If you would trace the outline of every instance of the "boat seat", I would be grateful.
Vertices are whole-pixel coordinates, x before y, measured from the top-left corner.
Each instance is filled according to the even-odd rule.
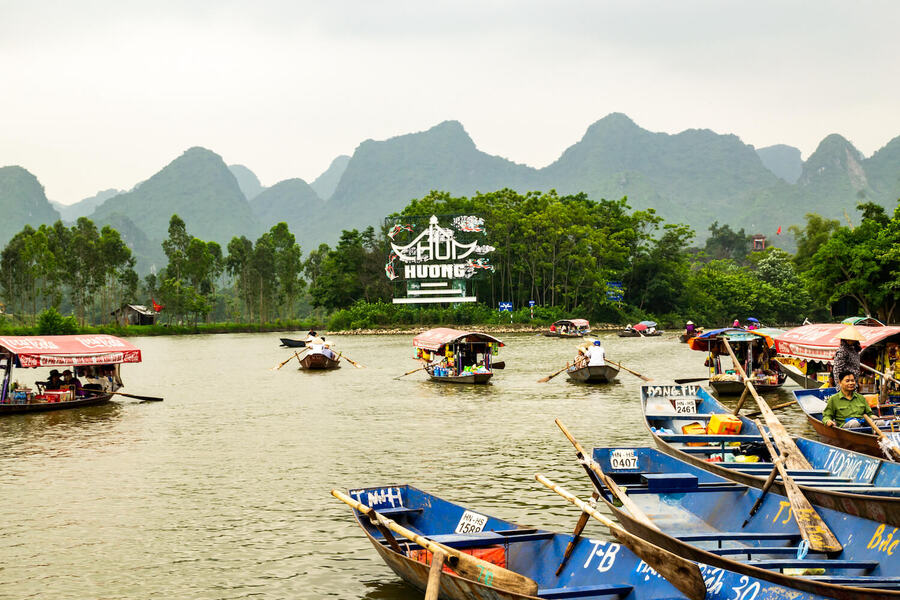
[[[722,548],[709,550],[710,552],[721,556],[728,555],[736,555],[769,554],[782,554],[790,556],[796,556],[800,546],[748,546],[746,547]]]
[[[555,599],[601,597],[619,596],[618,597],[626,596],[632,592],[634,586],[618,584],[611,584],[607,585],[585,586],[579,586],[555,588],[551,588],[538,591],[537,596],[548,600]]]
[[[423,513],[424,508],[409,508],[400,506],[402,507],[388,508],[380,508],[376,510],[380,515],[393,519],[405,517],[415,514]]]
[[[853,569],[872,570],[879,566],[879,561],[846,560],[836,559],[815,559],[778,559],[770,560],[768,559],[747,561],[742,564],[755,566],[766,569],[801,568],[849,569]]]
[[[526,530],[526,533],[518,534],[513,534],[511,529],[503,532],[490,531],[471,534],[451,534],[425,535],[427,539],[455,549],[463,549],[512,542],[519,542],[540,540],[552,538],[554,534],[550,532],[541,532],[534,530]]]
[[[665,413],[645,414],[645,417],[649,419],[702,419],[710,419],[713,415],[710,413],[676,413]]]
[[[757,532],[708,532],[706,533],[696,533],[674,534],[677,539],[687,542],[708,541],[735,541],[774,540],[797,541],[801,539],[800,533],[779,533]]]
[[[627,491],[628,495],[649,494],[683,493],[689,492],[692,493],[715,492],[729,491],[730,492],[742,492],[748,490],[747,486],[741,484],[724,481],[720,482],[700,483],[697,488],[688,489],[672,487],[668,487],[660,489],[651,489],[646,486],[628,486]]]
[[[728,435],[724,435],[704,434],[700,435],[682,434],[657,434],[660,439],[669,442],[707,442],[741,442],[756,441],[760,440],[760,435],[744,435],[740,434]]]
[[[838,575],[830,576],[824,575],[822,576],[808,576],[802,578],[820,582],[841,585],[847,585],[859,587],[865,587],[895,589],[900,585],[900,577],[853,576],[842,576]]]
[[[657,492],[684,491],[692,491],[698,489],[698,476],[687,473],[645,473],[641,475],[642,483],[647,485],[648,492],[653,493]]]

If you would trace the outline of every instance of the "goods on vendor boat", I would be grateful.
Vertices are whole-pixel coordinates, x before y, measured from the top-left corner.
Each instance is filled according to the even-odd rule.
[[[807,389],[814,389],[828,384],[835,355],[841,341],[838,336],[848,328],[848,322],[840,323],[810,324],[795,328],[774,336],[779,362],[785,367],[783,371],[799,385]],[[857,324],[850,323],[861,336],[860,364],[900,380],[900,326],[871,325],[875,320],[866,319]],[[863,394],[879,393],[881,389],[881,378],[864,367],[858,381],[858,391]],[[896,402],[900,402],[900,386],[891,383],[885,394]]]
[[[108,335],[67,335],[63,336],[0,336],[0,367],[3,379],[0,388],[0,415],[67,409],[106,403],[122,385],[119,369],[119,364],[141,362],[141,351],[122,339]],[[30,380],[38,377],[35,381],[21,382],[14,378],[16,368],[25,377],[27,369],[42,369],[35,375],[28,374]],[[68,383],[57,377],[60,370],[70,371],[73,377]]]
[[[624,528],[650,542],[686,558],[803,591],[843,600],[876,600],[900,598],[900,564],[887,552],[894,540],[887,540],[893,529],[882,523],[815,505],[811,508],[834,539],[821,529],[809,529],[810,515],[792,516],[793,502],[783,495],[741,485],[650,448],[618,448],[594,448],[592,459],[607,478],[611,479],[620,495],[627,488],[627,500],[636,510],[627,510],[619,506],[613,491],[587,466],[595,486],[607,506]],[[812,536],[809,542],[801,533],[801,528]],[[829,551],[815,551],[824,542]],[[750,512],[761,497],[761,501],[752,517]]]
[[[429,544],[440,543],[449,552],[463,553],[480,562],[474,578],[462,576],[446,564],[432,584],[439,586],[440,597],[452,600],[512,600],[617,598],[627,600],[686,599],[686,595],[655,571],[625,546],[606,540],[576,537],[518,525],[448,501],[408,485],[395,485],[350,490],[349,497],[381,515],[377,524],[357,510],[353,512],[360,527],[388,567],[409,584],[423,591],[428,587],[432,552],[393,533],[381,523],[387,517]],[[705,596],[708,600],[766,600],[771,599],[814,600],[822,597],[700,563],[696,568],[706,589]],[[516,591],[510,590],[503,581],[517,576]],[[651,551],[664,555],[659,549],[642,542]],[[572,543],[569,559],[564,558],[566,549]]]
[[[642,386],[641,402],[646,424],[660,450],[678,459],[736,482],[762,489],[774,465],[756,423],[745,416],[735,415],[699,386]],[[787,470],[812,504],[861,516],[884,523],[892,527],[900,527],[900,464],[872,457],[800,437],[792,438],[809,468]],[[777,493],[784,494],[782,482],[777,478],[772,489]],[[772,443],[778,456],[777,443]]]
[[[797,403],[805,413],[808,421],[821,439],[832,445],[878,457],[882,457],[884,453],[879,441],[881,437],[876,435],[870,427],[846,428],[827,426],[822,422],[822,414],[827,404],[828,397],[839,392],[837,388],[821,388],[806,390],[793,390],[792,392]],[[881,408],[882,416],[889,418],[888,424],[880,429],[891,440],[896,443],[900,443],[900,423],[894,417],[900,415],[897,411],[898,405],[891,404]],[[880,417],[872,415],[876,422]],[[893,428],[889,423],[894,423]]]
[[[589,321],[585,319],[562,319],[551,324],[549,331],[544,332],[543,335],[547,337],[570,338],[582,337],[591,332]]]
[[[493,375],[492,363],[493,357],[504,344],[501,340],[484,333],[457,330],[448,328],[435,328],[415,336],[413,343],[417,353],[416,358],[426,362],[422,369],[426,371],[432,381],[447,383],[480,384],[488,383]]]
[[[757,390],[761,392],[772,391],[782,386],[786,377],[775,360],[775,345],[773,336],[784,332],[776,329],[767,329],[747,330],[736,328],[725,328],[708,331],[689,340],[688,344],[691,350],[708,352],[706,364],[710,370],[709,384],[719,395],[739,395],[745,390],[744,380],[735,364],[731,370],[723,366],[722,361],[732,361],[723,343],[727,340],[731,345],[737,358],[746,373],[751,374],[751,380]]]
[[[662,332],[656,329],[657,323],[653,321],[642,321],[632,326],[630,325],[616,334],[620,337],[649,337],[660,336]]]

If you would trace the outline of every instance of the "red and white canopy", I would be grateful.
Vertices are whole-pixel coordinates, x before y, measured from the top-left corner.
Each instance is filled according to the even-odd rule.
[[[462,343],[495,343],[501,347],[505,345],[498,339],[484,333],[463,331],[449,328],[436,328],[424,332],[416,336],[413,341],[414,347],[432,351],[436,351],[446,344],[458,341]]]
[[[23,367],[79,366],[141,362],[141,351],[124,340],[111,335],[99,334],[93,335],[38,336],[0,336],[0,349],[5,350],[17,357],[19,365]]]
[[[846,328],[847,324],[840,323],[836,324],[816,324],[806,325],[792,329],[779,336],[775,337],[776,348],[779,355],[801,359],[827,362],[831,362],[840,344],[840,340],[836,336]],[[855,326],[865,339],[860,342],[862,350],[892,336],[900,335],[900,327],[894,326]]]
[[[589,328],[589,321],[585,319],[562,319],[555,322],[554,321],[554,325],[571,324],[579,328]]]

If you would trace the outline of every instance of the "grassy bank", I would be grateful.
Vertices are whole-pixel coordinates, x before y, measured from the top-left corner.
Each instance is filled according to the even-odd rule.
[[[141,336],[189,335],[202,334],[247,333],[285,331],[305,331],[321,327],[314,322],[299,320],[278,320],[261,324],[243,323],[200,323],[196,325],[170,325],[166,324],[121,326],[114,324],[91,326],[80,326],[76,324],[68,324],[64,329],[43,327],[39,325],[18,325],[0,321],[0,335],[42,335],[65,334],[108,334],[122,337]]]

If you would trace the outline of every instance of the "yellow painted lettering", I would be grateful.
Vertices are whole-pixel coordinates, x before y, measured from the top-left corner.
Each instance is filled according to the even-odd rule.
[[[777,521],[781,513],[786,506],[789,506],[789,502],[781,501],[780,504],[779,511],[778,511],[773,519],[773,522]]]
[[[881,540],[881,535],[885,529],[885,525],[883,524],[876,529],[875,533],[867,546],[867,549],[871,549],[876,548],[880,544]]]

